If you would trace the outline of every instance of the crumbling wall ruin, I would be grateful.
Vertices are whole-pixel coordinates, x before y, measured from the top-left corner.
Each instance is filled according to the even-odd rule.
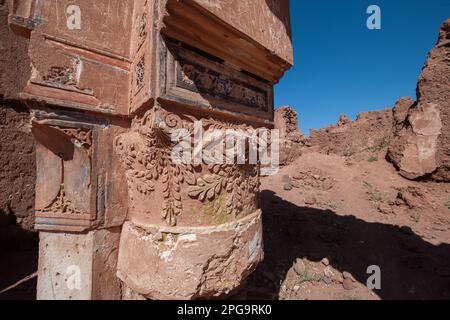
[[[29,112],[27,108],[20,104],[15,104],[3,102],[0,107],[0,165],[2,169],[0,173],[0,205],[1,215],[15,217],[16,222],[24,229],[32,232],[34,219],[34,191],[36,175],[35,170],[35,151],[34,144],[29,123]]]
[[[305,136],[301,133],[299,125],[298,116],[294,109],[288,106],[278,107],[275,113],[275,129],[279,129],[280,145],[280,158],[279,160],[281,165],[286,165],[292,162],[301,155],[301,147],[307,145],[308,141]]]
[[[337,124],[317,130],[311,130],[309,139],[312,146],[317,146],[321,152],[346,156],[350,156],[363,151],[370,150],[381,150],[387,146],[393,133],[393,114],[391,109],[360,113],[355,121],[351,121],[344,115],[341,116]]]
[[[417,103],[409,107],[406,119],[393,140],[389,148],[388,158],[398,169],[400,174],[409,179],[432,179],[438,181],[450,182],[450,57],[450,18],[441,27],[438,40],[435,46],[430,52],[417,85]]]

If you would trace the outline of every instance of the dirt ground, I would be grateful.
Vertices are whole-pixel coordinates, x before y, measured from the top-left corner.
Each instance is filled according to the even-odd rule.
[[[335,155],[326,155],[311,150],[306,152],[292,164],[281,169],[278,174],[262,179],[261,196],[264,218],[264,232],[265,260],[248,281],[250,298],[301,300],[324,299],[354,300],[381,299],[450,299],[450,187],[449,183],[415,182],[403,179],[385,159],[386,150],[381,150],[377,153],[363,152],[348,158]],[[372,265],[380,266],[381,272],[381,290],[369,290],[366,285],[368,277],[367,268]]]

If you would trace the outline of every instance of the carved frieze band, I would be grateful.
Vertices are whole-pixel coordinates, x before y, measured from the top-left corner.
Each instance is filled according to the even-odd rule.
[[[269,108],[268,103],[268,92],[239,80],[225,74],[221,74],[213,70],[189,60],[185,59],[179,59],[176,64],[177,86],[196,92],[210,95],[236,104],[240,104],[261,111],[267,112]]]
[[[166,99],[171,100],[184,104],[188,104],[230,112],[235,114],[238,119],[243,113],[266,121],[271,121],[273,114],[273,86],[262,79],[247,72],[235,69],[216,57],[171,39],[163,38],[161,46],[161,56],[166,58],[163,71],[164,77],[159,80],[166,85],[163,89]]]

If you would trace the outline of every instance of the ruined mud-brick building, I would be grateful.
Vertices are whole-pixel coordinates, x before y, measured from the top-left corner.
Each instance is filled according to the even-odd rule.
[[[24,196],[23,221],[34,221],[34,229],[39,231],[39,261],[37,299],[191,299],[229,296],[238,290],[263,257],[258,167],[253,165],[194,166],[174,163],[170,156],[172,143],[168,136],[171,129],[181,128],[193,133],[195,120],[202,120],[203,128],[239,129],[273,127],[273,86],[293,63],[288,0],[126,0],[65,0],[4,0],[0,2],[1,24],[1,114],[12,121],[2,121],[2,132],[13,132],[0,151],[4,159],[20,171],[21,162],[15,163],[15,159],[24,159],[25,177],[6,175],[11,189],[20,186],[28,196]],[[8,206],[17,206],[17,200],[10,197]],[[34,183],[35,200],[30,202]],[[35,215],[30,218],[26,213],[32,210]]]

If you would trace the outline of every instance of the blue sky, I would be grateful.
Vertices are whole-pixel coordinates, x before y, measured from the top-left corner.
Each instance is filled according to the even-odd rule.
[[[416,98],[415,93],[417,80],[429,51],[436,42],[439,28],[443,21],[450,16],[450,0],[312,0],[291,0],[291,17],[294,48],[295,64],[275,88],[275,106],[290,105],[298,111],[301,130],[308,135],[310,128],[320,128],[336,122],[343,112],[353,119],[360,112],[392,107],[397,99],[403,96],[410,96]],[[366,26],[368,15],[366,11],[369,5],[378,5],[381,9],[382,30],[369,30]]]

